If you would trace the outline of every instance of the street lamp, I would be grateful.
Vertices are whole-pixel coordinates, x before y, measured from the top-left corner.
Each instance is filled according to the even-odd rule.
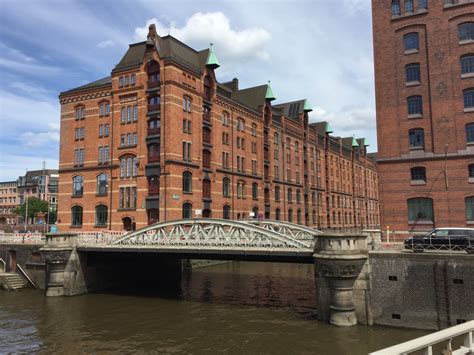
[[[26,202],[25,215],[24,228],[26,232],[27,227],[28,219],[27,221],[28,215],[28,194],[26,194]]]

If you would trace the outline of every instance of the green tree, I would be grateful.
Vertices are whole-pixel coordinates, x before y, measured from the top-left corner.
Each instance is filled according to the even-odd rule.
[[[28,215],[28,219],[30,220],[35,217],[37,213],[41,212],[46,214],[48,210],[48,202],[42,200],[35,197],[29,197],[22,205],[15,210],[15,214],[19,216],[24,218],[25,217],[26,209],[26,205],[28,202],[28,212],[27,210]]]

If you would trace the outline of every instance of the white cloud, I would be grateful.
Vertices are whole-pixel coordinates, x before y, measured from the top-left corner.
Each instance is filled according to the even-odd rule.
[[[28,132],[21,133],[20,138],[23,146],[28,147],[42,147],[47,144],[54,142],[59,142],[59,131],[55,131],[39,132],[36,133],[31,131],[26,131]]]
[[[102,49],[104,48],[113,47],[115,44],[115,42],[111,40],[106,40],[99,42],[97,45],[97,47]]]
[[[232,64],[232,62],[252,58],[256,58],[262,60],[267,60],[271,57],[265,47],[271,39],[271,35],[266,29],[255,27],[239,30],[232,28],[229,18],[223,12],[211,12],[205,13],[197,12],[187,19],[185,25],[180,27],[175,24],[167,25],[163,24],[155,18],[148,20],[145,27],[139,27],[135,29],[135,40],[140,41],[145,40],[148,32],[148,26],[152,23],[156,24],[158,34],[163,35],[170,33],[174,37],[189,45],[195,46],[196,49],[208,48],[210,42],[214,44],[215,51],[223,66]]]

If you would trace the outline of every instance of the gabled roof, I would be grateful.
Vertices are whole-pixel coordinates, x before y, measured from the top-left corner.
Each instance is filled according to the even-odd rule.
[[[293,118],[296,117],[301,114],[304,113],[304,106],[305,100],[300,100],[296,101],[274,105],[273,107],[282,109],[283,113],[283,115],[289,118]]]
[[[231,94],[231,98],[236,101],[257,111],[259,107],[265,105],[265,97],[267,89],[267,84],[258,86],[245,89],[239,90]]]
[[[61,95],[70,93],[83,90],[92,89],[98,87],[106,86],[110,86],[112,82],[112,80],[111,76],[108,76],[103,78],[87,84],[85,85],[74,88],[61,93],[59,94]]]
[[[311,123],[310,126],[311,127],[315,127],[316,130],[318,134],[323,135],[324,135],[327,133],[333,133],[333,130],[329,122],[324,121],[322,122]]]

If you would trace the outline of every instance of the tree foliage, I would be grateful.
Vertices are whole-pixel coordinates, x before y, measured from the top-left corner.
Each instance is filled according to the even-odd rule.
[[[26,201],[19,207],[15,210],[15,212],[18,216],[25,217],[27,202],[28,204],[28,218],[30,219],[35,217],[37,213],[41,212],[45,214],[48,212],[48,202],[35,197],[28,197],[30,198],[24,200]]]

